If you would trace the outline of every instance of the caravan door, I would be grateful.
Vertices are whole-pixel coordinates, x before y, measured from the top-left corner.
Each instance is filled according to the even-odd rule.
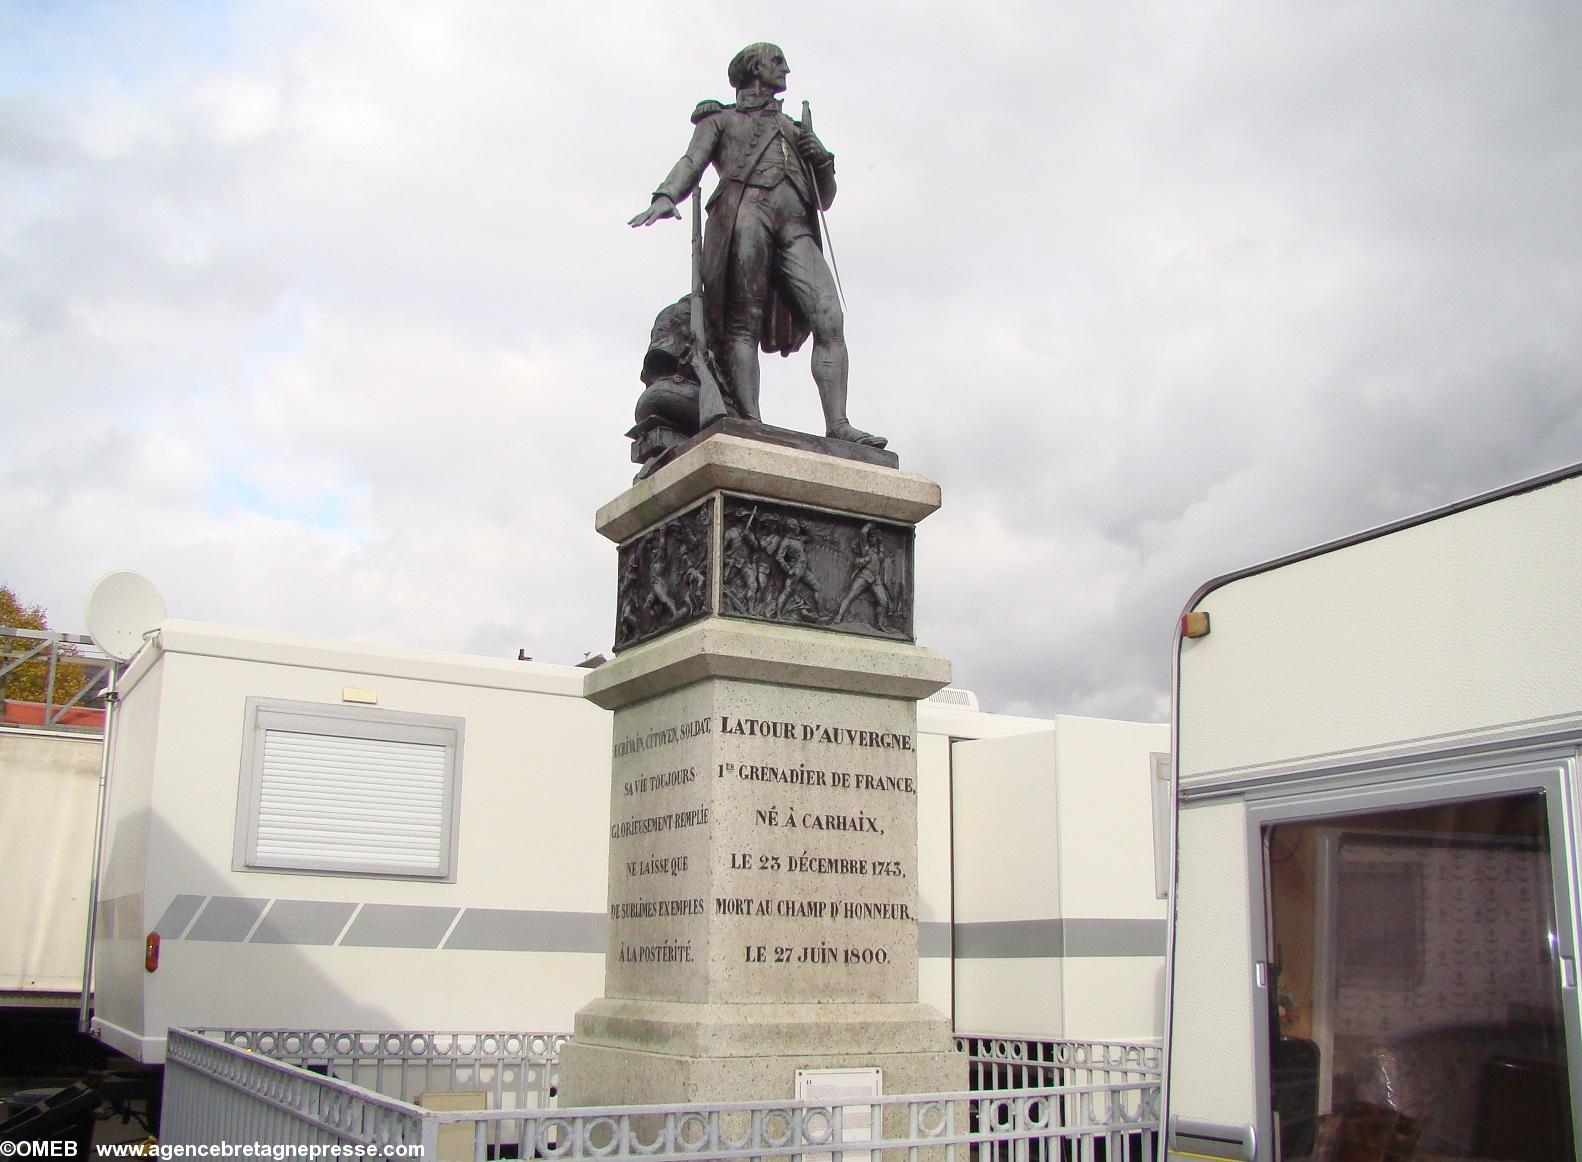
[[[1569,779],[1575,755],[1413,771],[1394,770],[1341,781],[1309,781],[1248,799],[1249,882],[1262,887],[1252,906],[1259,1106],[1264,1158],[1367,1157],[1571,1158],[1578,1097],[1577,943]]]

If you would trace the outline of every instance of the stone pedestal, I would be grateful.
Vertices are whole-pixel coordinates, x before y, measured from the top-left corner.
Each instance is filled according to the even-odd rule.
[[[898,469],[717,434],[696,444],[599,512],[598,530],[620,545],[617,656],[588,675],[587,696],[614,711],[606,994],[580,1011],[560,1066],[560,1106],[791,1099],[797,1069],[879,1066],[885,1093],[963,1090],[967,1077],[945,1017],[917,1001],[916,701],[948,683],[949,663],[912,641],[913,526],[940,504],[936,484]]]

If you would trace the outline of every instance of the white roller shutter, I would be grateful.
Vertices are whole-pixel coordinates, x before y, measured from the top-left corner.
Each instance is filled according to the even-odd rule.
[[[256,852],[258,862],[289,866],[393,867],[419,874],[439,874],[443,834],[442,817],[446,779],[446,749],[440,746],[269,730],[265,733]]]
[[[252,748],[243,773],[250,775],[244,832],[246,867],[427,877],[450,876],[460,720],[299,703],[260,703],[250,706]]]

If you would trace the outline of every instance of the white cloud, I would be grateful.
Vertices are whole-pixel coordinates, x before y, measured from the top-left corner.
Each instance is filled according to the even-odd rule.
[[[610,642],[615,555],[591,530],[593,512],[631,477],[624,439],[650,320],[688,284],[686,226],[624,227],[685,145],[692,103],[725,93],[724,63],[743,42],[779,35],[792,58],[791,107],[809,97],[842,181],[830,228],[848,297],[855,421],[888,434],[906,466],[940,480],[947,507],[921,527],[918,626],[992,709],[1154,716],[1164,713],[1170,632],[1183,601],[1208,576],[1575,460],[1581,434],[1582,84],[1574,63],[1582,16],[1566,6],[1279,7],[1227,0],[1214,4],[807,6],[792,19],[715,2],[693,7],[480,3],[134,5],[92,19],[74,8],[11,24],[0,58],[0,410],[5,426],[0,578],[75,629],[83,593],[103,568],[136,567],[157,580],[176,615],[374,640],[571,660]],[[794,428],[820,422],[804,354],[765,367],[765,417]]]

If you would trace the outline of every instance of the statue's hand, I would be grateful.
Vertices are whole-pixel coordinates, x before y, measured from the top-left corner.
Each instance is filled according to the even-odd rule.
[[[796,146],[803,159],[812,167],[817,168],[833,163],[833,155],[810,129],[804,129],[797,137]]]
[[[679,218],[680,214],[671,198],[659,194],[646,209],[629,220],[629,226],[633,227],[646,226],[658,221],[669,218]]]

